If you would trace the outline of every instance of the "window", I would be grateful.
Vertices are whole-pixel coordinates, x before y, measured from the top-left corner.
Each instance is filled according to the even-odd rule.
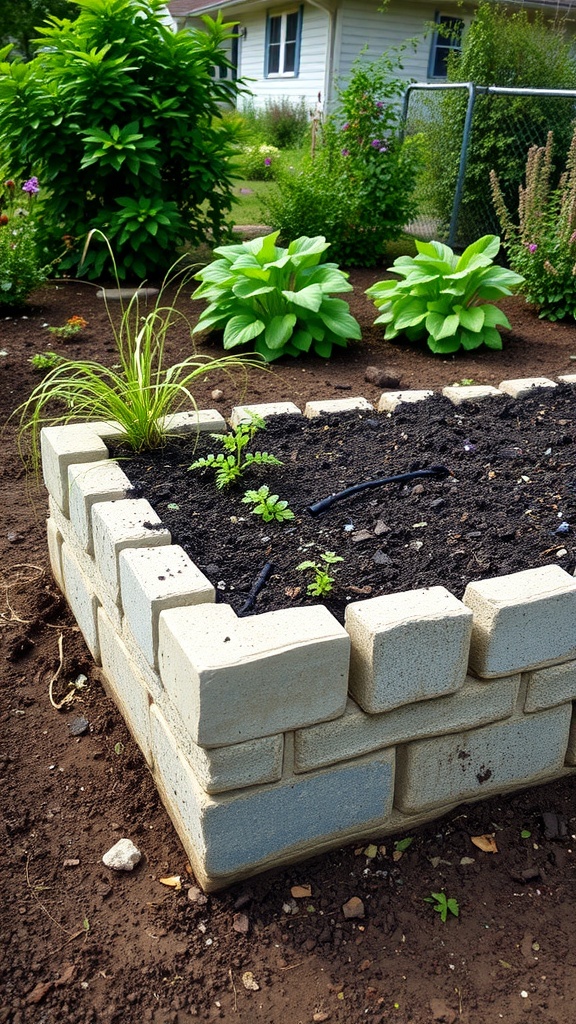
[[[299,71],[300,45],[302,26],[302,7],[276,15],[268,15],[266,27],[265,77],[282,76],[296,77]]]
[[[436,14],[435,21],[439,27],[432,39],[428,74],[430,78],[447,78],[447,59],[449,52],[461,50],[462,34],[464,26],[462,20],[458,18]]]

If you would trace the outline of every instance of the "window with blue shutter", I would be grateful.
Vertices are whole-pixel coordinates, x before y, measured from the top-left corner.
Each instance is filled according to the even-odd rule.
[[[300,50],[301,42],[303,9],[301,5],[300,7],[277,14],[267,15],[266,32],[265,67],[264,71],[265,77],[296,77],[299,72]]]
[[[449,53],[453,51],[461,51],[462,35],[464,24],[460,18],[442,15],[437,13],[434,20],[440,29],[433,34],[429,61],[428,78],[447,79],[447,58]]]

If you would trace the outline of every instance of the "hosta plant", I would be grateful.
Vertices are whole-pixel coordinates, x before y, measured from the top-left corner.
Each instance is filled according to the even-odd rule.
[[[360,328],[344,300],[330,297],[330,292],[344,292],[353,290],[346,276],[335,263],[320,263],[321,257],[329,246],[324,237],[299,237],[286,248],[276,245],[279,232],[242,243],[216,248],[217,259],[194,276],[202,282],[193,294],[192,299],[206,299],[209,304],[200,316],[194,332],[210,328],[223,329],[223,348],[231,349],[248,344],[269,362],[285,355],[297,356],[311,350],[323,358],[330,357],[333,345],[345,347],[349,339],[360,339]]]
[[[522,275],[493,263],[500,248],[499,236],[486,235],[467,247],[459,258],[448,246],[438,242],[415,242],[418,253],[416,257],[401,256],[389,270],[401,276],[402,280],[386,280],[375,283],[366,292],[381,312],[375,323],[386,324],[385,339],[390,340],[403,333],[411,341],[426,340],[429,348],[436,353],[453,353],[462,348],[470,350],[484,344],[490,348],[502,349],[502,340],[497,327],[510,327],[507,316],[491,302],[510,295],[523,281]]]

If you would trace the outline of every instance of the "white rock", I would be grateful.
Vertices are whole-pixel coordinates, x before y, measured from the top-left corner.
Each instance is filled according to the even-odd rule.
[[[104,854],[102,860],[106,866],[119,871],[132,871],[134,867],[138,864],[141,858],[141,853],[131,840],[126,838],[122,838],[111,848]]]

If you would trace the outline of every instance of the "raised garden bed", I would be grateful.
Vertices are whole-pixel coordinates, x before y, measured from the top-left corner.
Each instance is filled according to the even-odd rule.
[[[107,444],[115,435],[105,424],[49,428],[43,435],[44,476],[50,495],[49,545],[53,571],[68,599],[95,659],[100,660],[111,691],[145,756],[198,877],[208,890],[276,864],[287,863],[351,839],[410,829],[461,802],[551,779],[574,769],[576,741],[571,731],[572,699],[576,697],[576,581],[557,563],[468,584],[462,601],[440,586],[348,602],[344,627],[323,605],[305,605],[239,619],[231,606],[215,603],[215,588],[177,544],[145,498],[131,498],[131,484],[121,468],[109,460]],[[200,414],[200,429],[226,429],[218,414]],[[180,427],[196,426],[191,415]]]

